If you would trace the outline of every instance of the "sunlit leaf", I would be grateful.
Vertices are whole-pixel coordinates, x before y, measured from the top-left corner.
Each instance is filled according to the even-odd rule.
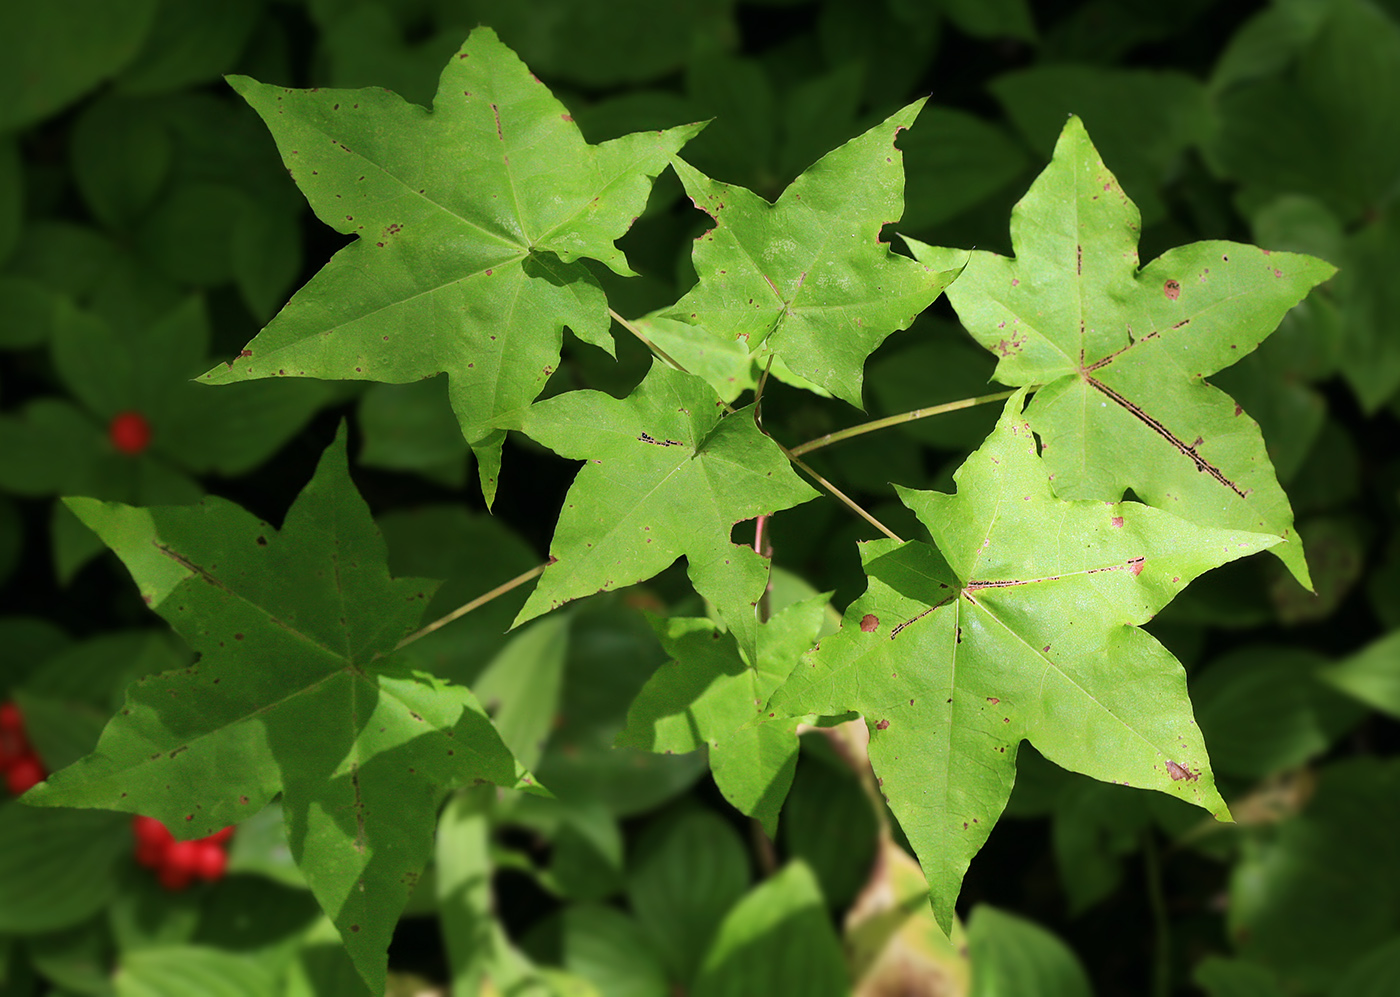
[[[752,661],[757,622],[756,607],[767,581],[767,561],[751,548],[730,542],[734,524],[805,502],[817,493],[798,478],[777,446],[756,428],[751,407],[724,416],[721,401],[701,378],[673,370],[657,361],[643,382],[624,400],[596,391],[573,391],[534,405],[523,416],[520,429],[563,456],[586,460],[565,500],[551,545],[551,562],[516,621],[517,625],[579,597],[624,586],[653,576],[684,554],[695,589],[714,603]]]
[[[1274,536],[1208,529],[1137,503],[1070,502],[1055,497],[1022,409],[1024,391],[1010,399],[996,430],[958,472],[956,495],[898,489],[938,545],[880,540],[861,546],[870,587],[847,609],[841,630],[808,655],[768,706],[781,716],[859,710],[871,728],[870,757],[888,800],[928,875],[935,913],[948,928],[963,873],[1004,809],[1014,778],[1016,749],[1023,738],[1060,765],[1100,779],[1168,792],[1228,819],[1192,716],[1181,665],[1141,627],[1198,573],[1279,542]]]
[[[750,352],[772,353],[783,360],[792,371],[859,407],[865,359],[890,333],[907,327],[955,277],[956,268],[933,269],[896,255],[879,239],[883,224],[897,221],[903,212],[903,156],[893,145],[894,137],[913,122],[924,102],[918,101],[822,158],[793,182],[773,205],[747,189],[714,181],[679,159],[674,165],[693,202],[715,220],[715,227],[698,238],[692,256],[701,282],[663,315],[703,326],[718,337],[745,342]]]
[[[1330,276],[1336,268],[1315,258],[1225,242],[1199,242],[1172,250],[1138,269],[1138,211],[1100,159],[1080,120],[1072,117],[1063,130],[1052,161],[1011,215],[1015,259],[981,251],[969,253],[965,270],[949,290],[949,299],[973,337],[1000,357],[995,377],[1008,385],[1040,385],[1027,417],[1042,440],[1056,495],[1066,498],[1117,501],[1129,487],[1141,500],[1208,526],[1274,534],[1287,541],[1274,550],[1305,587],[1311,586],[1292,512],[1267,456],[1258,426],[1233,400],[1204,379],[1253,350],[1311,287]],[[915,255],[935,266],[945,266],[963,254],[910,243]]]
[[[432,112],[384,90],[291,90],[233,76],[230,81],[268,123],[289,170],[320,219],[344,235],[355,236],[233,361],[203,375],[210,384],[282,375],[408,383],[446,370],[452,402],[465,436],[481,457],[481,477],[488,501],[494,496],[501,441],[500,418],[529,404],[557,367],[563,327],[611,353],[607,300],[582,260],[594,259],[621,275],[632,273],[614,244],[644,207],[653,178],[700,125],[636,134],[589,146],[568,113],[489,28],[478,28],[444,69]]]
[[[770,835],[776,833],[778,813],[792,781],[798,747],[796,722],[745,726],[757,718],[771,694],[786,679],[802,653],[812,645],[824,621],[826,595],[792,605],[758,627],[756,664],[749,666],[733,638],[710,620],[678,617],[652,620],[671,661],[658,670],[630,707],[627,728],[619,735],[618,743],[659,752],[690,752],[707,746],[711,770],[722,793],[740,811],[759,820]]]

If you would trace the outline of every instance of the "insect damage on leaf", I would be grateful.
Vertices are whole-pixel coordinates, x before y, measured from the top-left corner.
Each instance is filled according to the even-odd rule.
[[[1274,534],[1285,541],[1273,550],[1305,586],[1311,584],[1290,505],[1277,480],[1258,427],[1229,396],[1203,380],[1252,351],[1312,287],[1331,276],[1336,268],[1316,258],[1220,241],[1200,242],[1172,250],[1138,269],[1138,211],[1101,160],[1078,117],[1069,119],[1051,161],[1012,214],[1013,259],[978,250],[966,255],[909,241],[915,257],[935,266],[965,255],[967,267],[948,291],[949,300],[972,336],[1000,357],[995,377],[1006,384],[1040,387],[1026,415],[1043,442],[1056,493],[1064,498],[1118,500],[1127,489],[1150,504],[1209,526]]]
[[[1158,789],[1225,815],[1187,699],[1185,673],[1175,658],[1140,627],[1201,572],[1280,542],[1272,535],[1206,528],[1138,503],[1069,501],[1056,497],[1022,410],[1026,391],[1012,396],[995,431],[957,473],[954,495],[899,488],[900,497],[928,529],[934,544],[880,540],[861,545],[869,587],[846,611],[841,631],[810,652],[768,706],[780,716],[860,711],[872,727],[870,755],[889,802],[927,871],[936,913],[947,928],[963,874],[1003,810],[1014,779],[1016,748],[1023,737],[1056,763],[1104,781]]]

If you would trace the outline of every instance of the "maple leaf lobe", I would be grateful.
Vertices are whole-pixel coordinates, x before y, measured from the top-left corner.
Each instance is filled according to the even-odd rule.
[[[1257,426],[1230,398],[1203,379],[1252,351],[1308,290],[1335,272],[1329,264],[1305,255],[1270,252],[1236,243],[1209,241],[1179,247],[1138,269],[1138,213],[1096,152],[1079,119],[1071,117],[1060,137],[1052,160],[1011,214],[1014,259],[976,250],[968,255],[966,269],[947,293],[972,336],[1000,357],[994,377],[1007,384],[1041,386],[1027,413],[1041,439],[1057,493],[1065,498],[1118,500],[1129,487],[1145,502],[1219,528],[1274,533],[1286,541],[1273,551],[1305,585],[1308,578],[1289,503],[1277,481]],[[915,256],[935,266],[953,253],[909,241]],[[1074,205],[1072,226],[1064,224],[1066,205]]]
[[[1207,529],[1136,503],[1072,502],[1056,497],[1022,411],[1025,390],[1011,398],[994,433],[955,475],[955,495],[899,488],[900,496],[928,529],[934,543],[871,541],[860,549],[870,586],[847,610],[840,631],[811,653],[769,704],[780,715],[858,710],[872,723],[871,757],[896,815],[926,865],[936,912],[946,924],[967,865],[1003,809],[1013,781],[1016,747],[1024,737],[1057,764],[1097,777],[1165,791],[1223,813],[1186,695],[1184,671],[1163,647],[1138,628],[1202,570],[1280,542],[1278,537]],[[1172,779],[1169,761],[1199,775],[1199,779]],[[871,616],[894,622],[885,634],[864,625]]]
[[[477,457],[488,504],[494,496],[504,421],[535,398],[558,365],[563,328],[612,353],[606,297],[580,258],[593,258],[623,276],[633,273],[614,243],[643,209],[653,180],[700,125],[630,135],[591,146],[558,102],[488,28],[478,28],[444,70],[431,112],[384,90],[288,90],[233,76],[229,82],[264,118],[292,175],[321,221],[357,239],[338,252],[234,360],[201,376],[206,384],[285,375],[408,383],[446,371],[454,411]]]
[[[55,774],[32,803],[125,810],[157,816],[181,837],[201,837],[246,817],[280,792],[293,853],[318,901],[343,933],[353,960],[371,986],[382,985],[386,946],[408,893],[404,875],[420,871],[431,850],[437,799],[451,786],[477,778],[521,788],[523,773],[469,691],[403,668],[391,654],[398,640],[422,618],[423,598],[437,583],[389,576],[383,540],[349,478],[344,425],[277,531],[222,498],[207,497],[195,506],[143,508],[72,498],[68,504],[126,563],[146,599],[197,650],[198,664],[145,678],[128,690],[127,703],[103,733],[96,752]]]
[[[800,175],[773,204],[747,189],[714,181],[677,157],[674,166],[694,205],[714,218],[715,226],[697,238],[692,252],[700,283],[662,316],[697,324],[716,337],[744,342],[751,352],[767,349],[795,373],[860,408],[864,359],[892,332],[905,328],[934,300],[955,274],[937,271],[893,253],[880,239],[881,227],[903,215],[903,156],[893,147],[894,136],[913,121],[925,101],[918,101],[827,155]]]

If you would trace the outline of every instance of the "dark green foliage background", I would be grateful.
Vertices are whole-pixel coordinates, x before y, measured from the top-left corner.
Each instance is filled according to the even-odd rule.
[[[278,523],[343,418],[350,417],[352,472],[388,540],[394,574],[447,578],[434,604],[443,613],[542,559],[574,466],[515,436],[507,444],[494,518],[488,518],[441,379],[405,386],[282,380],[208,389],[184,381],[235,353],[340,244],[306,209],[262,124],[219,78],[232,72],[287,86],[383,86],[428,104],[442,63],[476,24],[490,24],[572,111],[588,140],[714,118],[682,155],[710,176],[774,197],[813,160],[914,98],[933,94],[915,127],[900,137],[908,180],[905,219],[892,229],[932,244],[1009,252],[1008,212],[1046,160],[1068,112],[1078,114],[1143,215],[1142,260],[1185,241],[1224,238],[1317,255],[1341,267],[1258,351],[1215,378],[1260,424],[1306,543],[1318,595],[1303,592],[1266,556],[1221,568],[1191,588],[1150,626],[1187,666],[1199,722],[1237,826],[1214,828],[1150,795],[1065,774],[1024,749],[1012,806],[967,875],[959,913],[985,902],[1046,926],[1078,955],[1096,994],[1382,995],[1400,974],[1399,645],[1381,643],[1364,662],[1392,683],[1361,704],[1318,677],[1400,627],[1400,283],[1400,4],[1390,0],[980,2],[459,0],[33,0],[0,8],[0,700],[17,699],[50,770],[86,752],[132,678],[181,664],[186,653],[153,621],[121,567],[54,499],[76,494],[143,505],[186,502],[210,491]],[[694,759],[617,754],[608,747],[637,691],[664,657],[638,606],[701,614],[679,568],[644,587],[573,610],[556,667],[562,686],[536,771],[578,810],[542,815],[520,806],[498,820],[497,906],[507,933],[548,964],[576,924],[613,921],[579,904],[613,902],[645,916],[608,927],[619,951],[636,950],[632,992],[697,978],[695,941],[752,883],[761,851]],[[82,812],[82,827],[40,828],[0,801],[0,908],[27,896],[19,871],[52,870],[52,897],[24,916],[0,913],[0,994],[109,992],[108,967],[159,978],[158,943],[202,946],[183,980],[220,978],[253,994],[213,951],[270,954],[313,920],[314,907],[249,826],[229,880],[188,896],[158,893],[131,862],[126,821]],[[805,749],[775,847],[810,863],[838,928],[874,849],[875,821],[851,773],[819,737]],[[813,454],[810,462],[905,536],[919,531],[888,483],[951,490],[950,472],[993,426],[991,407],[914,423]],[[942,302],[870,358],[865,399],[870,418],[982,393],[993,365]],[[689,242],[707,226],[668,173],[622,246],[640,277],[625,281],[596,266],[613,308],[631,318],[674,302],[693,281]],[[774,518],[774,562],[844,607],[864,586],[853,541],[874,533],[833,502],[813,502]],[[511,684],[485,673],[524,594],[516,592],[420,645],[422,665],[477,688],[504,727],[539,721],[512,711]],[[999,914],[974,922],[973,993],[1069,993],[1049,963],[980,943]],[[644,375],[650,354],[620,334],[617,363],[571,338],[546,394],[589,385],[622,395]],[[764,427],[789,446],[867,418],[843,403],[775,387],[764,399]],[[390,966],[444,982],[450,971],[429,895],[409,907]],[[147,413],[156,431],[150,451],[133,459],[109,447],[106,421],[127,408]],[[709,864],[708,895],[666,897],[654,867],[690,875],[691,837]],[[334,945],[301,948],[308,976],[338,994]],[[281,917],[256,938],[237,926],[238,909]],[[713,972],[696,985],[729,992]]]

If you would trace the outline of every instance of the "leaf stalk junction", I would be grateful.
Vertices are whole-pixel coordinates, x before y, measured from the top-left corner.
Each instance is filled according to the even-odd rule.
[[[792,448],[773,440],[790,462],[806,474],[835,498],[889,539],[902,543],[903,539],[803,460],[802,455],[854,437],[916,420],[1004,400],[1015,392],[1007,390],[917,409],[860,424],[825,435]],[[545,562],[507,581],[403,638],[394,649],[399,650],[541,575],[547,566]],[[681,373],[690,373],[682,364],[653,342],[633,323],[609,307],[610,316],[646,346],[656,357]],[[765,435],[758,413],[771,368],[771,356],[755,390],[755,422]],[[755,550],[761,542],[764,516],[756,528]],[[725,405],[729,415],[735,411],[731,405]]]

